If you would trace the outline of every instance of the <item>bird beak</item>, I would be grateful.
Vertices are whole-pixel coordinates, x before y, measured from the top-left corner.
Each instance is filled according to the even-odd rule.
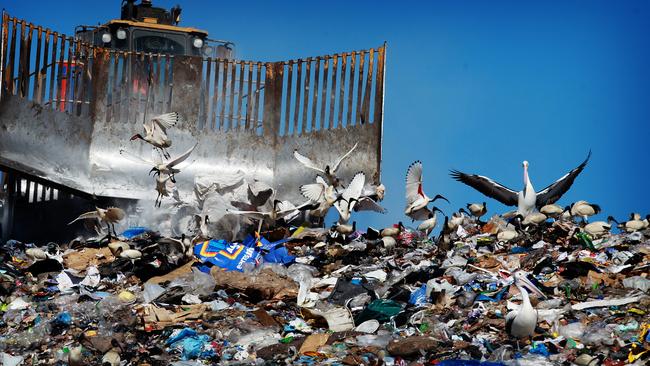
[[[150,175],[154,172],[158,172],[156,168],[152,168],[149,172],[149,176]]]
[[[136,134],[137,135],[133,135],[130,139],[132,141],[137,139],[140,138],[140,135]]]
[[[439,195],[437,195],[429,202],[433,202],[437,200],[438,199],[442,199],[448,202],[449,203],[450,203],[448,199],[443,196],[438,194]]]
[[[542,293],[540,289],[535,285],[527,278],[524,278],[520,279],[515,280],[523,287],[524,287],[532,293],[533,293],[539,298],[546,299],[546,295]]]
[[[434,206],[435,207],[432,207],[431,211],[432,213],[436,211],[440,212],[443,216],[444,214],[444,212],[438,208]]]

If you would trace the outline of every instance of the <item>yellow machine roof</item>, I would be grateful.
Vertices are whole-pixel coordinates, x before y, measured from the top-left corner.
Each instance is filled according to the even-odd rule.
[[[115,19],[108,22],[106,25],[122,25],[161,30],[173,31],[185,33],[199,33],[207,36],[208,32],[196,28],[188,27],[181,27],[163,24],[154,23],[145,21],[143,22],[124,20]]]

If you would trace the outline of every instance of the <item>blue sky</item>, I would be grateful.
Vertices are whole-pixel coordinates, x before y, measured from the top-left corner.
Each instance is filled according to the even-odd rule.
[[[480,194],[448,177],[448,169],[484,174],[518,191],[523,186],[521,160],[530,161],[530,177],[536,189],[540,190],[581,162],[591,148],[594,154],[586,169],[559,203],[565,205],[580,198],[601,204],[606,214],[624,218],[631,211],[650,212],[648,149],[650,113],[650,1],[528,1],[438,1],[424,2],[364,1],[335,1],[323,2],[248,1],[244,2],[183,1],[182,24],[208,30],[211,37],[235,41],[238,59],[281,60],[373,47],[388,42],[385,99],[383,181],[389,190],[385,202],[389,215],[361,215],[361,223],[381,226],[404,219],[404,175],[409,163],[418,159],[424,162],[425,191],[447,195],[453,204],[439,203],[439,207],[448,214],[466,203],[485,200]],[[70,34],[76,24],[93,24],[119,16],[119,1],[90,2],[8,1],[3,4],[12,15]],[[488,198],[488,208],[501,212],[505,208]],[[169,8],[178,2],[157,0],[154,4]]]

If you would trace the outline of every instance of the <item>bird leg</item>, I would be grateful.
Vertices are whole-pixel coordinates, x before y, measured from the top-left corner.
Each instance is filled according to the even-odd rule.
[[[163,148],[163,150],[162,148],[163,155],[166,159],[170,159],[171,156],[167,150]]]
[[[259,222],[257,232],[260,233],[261,233],[261,231],[263,223],[263,219],[260,219]]]
[[[109,223],[107,221],[107,232],[108,232],[105,238],[109,239],[108,240],[108,242],[110,242],[112,237],[111,232],[111,228]]]

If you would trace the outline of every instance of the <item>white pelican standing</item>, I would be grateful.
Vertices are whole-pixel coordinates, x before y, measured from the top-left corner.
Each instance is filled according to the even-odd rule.
[[[487,177],[474,174],[468,174],[455,170],[451,171],[451,177],[477,190],[483,194],[496,200],[508,206],[517,206],[520,214],[524,217],[535,210],[535,208],[556,202],[571,186],[576,178],[582,171],[585,167],[591,155],[591,150],[584,162],[544,189],[538,192],[535,191],[528,175],[528,161],[522,163],[524,171],[523,179],[524,183],[524,189],[518,192],[506,187]]]
[[[422,176],[423,168],[421,161],[415,161],[408,167],[406,178],[406,204],[405,214],[415,220],[420,220],[428,217],[428,212],[422,210],[431,202],[433,202],[438,199],[442,199],[449,202],[446,198],[438,194],[433,199],[429,198],[423,190],[423,180]]]
[[[161,150],[163,154],[167,159],[170,156],[166,149],[171,147],[172,143],[167,134],[167,129],[177,124],[179,120],[179,116],[177,112],[172,112],[153,117],[148,123],[143,124],[145,135],[137,134],[133,135],[130,140],[140,139],[148,143]]]
[[[325,165],[324,167],[318,165],[313,161],[307,157],[299,153],[297,149],[294,152],[294,157],[302,164],[306,167],[313,170],[326,175],[325,176],[328,180],[330,185],[332,185],[336,188],[339,184],[339,181],[335,174],[342,162],[344,160],[355,150],[359,143],[356,143],[347,153],[337,159],[334,163]]]
[[[519,291],[522,298],[522,302],[519,308],[508,313],[505,318],[505,327],[506,331],[509,335],[518,339],[533,336],[537,322],[537,311],[532,305],[530,301],[529,294],[526,288],[540,297],[545,298],[545,295],[533,284],[527,278],[525,272],[519,271],[514,274],[514,283]]]

